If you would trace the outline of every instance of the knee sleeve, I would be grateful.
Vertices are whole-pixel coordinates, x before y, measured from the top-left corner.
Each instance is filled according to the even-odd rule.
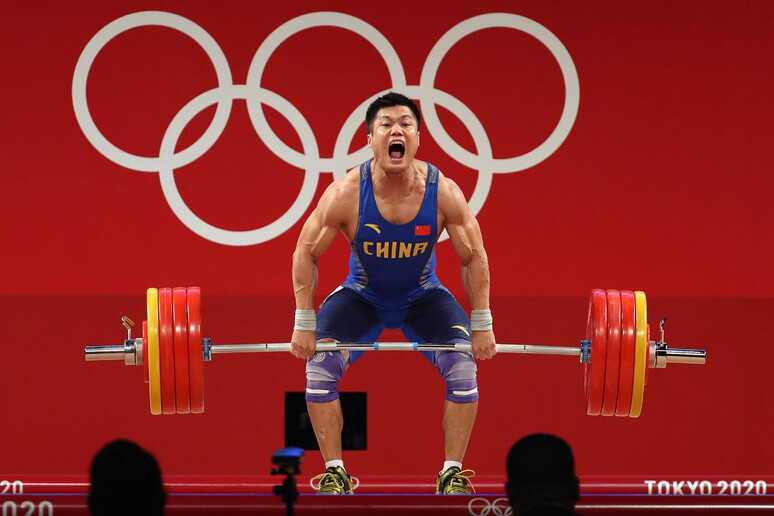
[[[326,352],[318,352],[311,358],[307,361],[306,370],[306,400],[310,402],[327,402],[335,400],[339,398],[338,385],[345,369],[345,358],[340,351],[330,351]]]
[[[465,353],[453,351],[441,351],[436,353],[435,365],[437,369],[442,376],[447,386],[447,392],[446,399],[453,402],[460,403],[471,403],[479,400],[476,375],[477,369],[475,360],[469,353]]]

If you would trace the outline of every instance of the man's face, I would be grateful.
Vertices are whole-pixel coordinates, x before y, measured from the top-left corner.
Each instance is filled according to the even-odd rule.
[[[376,164],[385,171],[403,171],[412,163],[419,144],[418,124],[410,108],[406,106],[394,106],[380,109],[373,122],[372,132],[368,136],[368,147],[372,148]]]

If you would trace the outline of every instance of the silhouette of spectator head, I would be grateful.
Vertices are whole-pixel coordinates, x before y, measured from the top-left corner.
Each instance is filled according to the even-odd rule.
[[[163,516],[166,499],[159,466],[154,456],[134,443],[126,440],[116,440],[105,445],[93,458],[90,471],[91,490],[88,499],[89,510],[93,516]]]
[[[521,439],[512,446],[508,454],[506,462],[507,477],[506,490],[514,515],[529,514],[571,514],[580,496],[579,480],[575,474],[573,454],[569,445],[561,438],[546,434],[532,434]]]

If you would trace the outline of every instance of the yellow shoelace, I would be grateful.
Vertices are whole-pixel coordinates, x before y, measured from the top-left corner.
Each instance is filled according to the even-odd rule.
[[[325,483],[333,482],[337,487],[342,488],[344,487],[344,482],[338,474],[327,472],[315,476],[310,479],[309,484],[315,491],[319,491],[321,486]],[[352,485],[353,492],[359,485],[359,480],[355,477],[350,476],[350,481]],[[315,486],[314,480],[320,480]]]
[[[460,487],[464,488],[469,487],[474,493],[476,492],[473,484],[472,483],[471,478],[475,476],[475,471],[470,469],[465,469],[453,475],[449,478],[448,485],[453,488],[457,488]]]

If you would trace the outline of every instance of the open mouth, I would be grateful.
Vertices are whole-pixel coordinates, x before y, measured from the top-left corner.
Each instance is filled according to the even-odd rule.
[[[396,142],[391,142],[388,149],[389,153],[391,159],[402,159],[405,153],[405,147],[403,142],[395,141]]]

